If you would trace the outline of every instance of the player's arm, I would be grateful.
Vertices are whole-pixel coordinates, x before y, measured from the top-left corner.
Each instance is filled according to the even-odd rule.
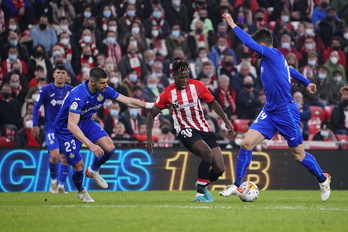
[[[104,153],[104,152],[101,147],[92,143],[84,134],[78,126],[78,122],[80,121],[80,114],[69,111],[68,120],[68,124],[67,128],[76,138],[87,146],[97,157],[101,157]]]
[[[316,91],[316,85],[314,83],[310,83],[310,81],[301,74],[295,69],[289,66],[290,76],[294,78],[302,84],[306,89],[309,93],[315,93]]]
[[[38,125],[39,110],[42,104],[43,104],[43,100],[45,95],[43,91],[41,90],[39,93],[39,98],[35,101],[34,105],[33,114],[33,127],[31,131],[34,137],[38,137],[40,133],[40,129]]]
[[[155,106],[153,107],[152,107],[149,114],[148,115],[146,122],[147,140],[147,149],[149,154],[151,155],[153,152],[154,143],[152,135],[152,131],[154,120],[155,117],[163,110],[156,106]]]
[[[268,48],[257,43],[250,37],[250,35],[245,32],[235,24],[233,19],[231,15],[228,13],[224,13],[222,16],[230,26],[231,26],[238,37],[245,45],[254,51],[264,56],[266,55],[265,53]]]
[[[214,99],[213,101],[208,104],[211,106],[211,107],[218,115],[224,122],[228,130],[229,134],[233,134],[235,132],[234,129],[234,128],[228,119],[220,104]]]
[[[120,93],[116,99],[116,100],[122,103],[123,103],[129,107],[134,108],[144,108],[151,109],[154,104],[155,103],[143,102],[145,101],[140,101],[137,99],[128,97],[121,94]]]

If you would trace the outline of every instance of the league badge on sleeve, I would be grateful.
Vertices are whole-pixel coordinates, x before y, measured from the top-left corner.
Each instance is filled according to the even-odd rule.
[[[77,102],[73,102],[70,107],[70,109],[75,110],[77,109],[78,105],[78,103]]]

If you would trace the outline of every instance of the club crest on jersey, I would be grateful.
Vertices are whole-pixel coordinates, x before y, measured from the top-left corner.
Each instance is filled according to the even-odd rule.
[[[73,153],[70,153],[69,158],[73,159],[75,156]]]
[[[70,109],[76,110],[78,106],[78,103],[77,102],[73,102],[70,107]]]
[[[98,101],[102,101],[104,98],[102,94],[99,94],[97,98]]]

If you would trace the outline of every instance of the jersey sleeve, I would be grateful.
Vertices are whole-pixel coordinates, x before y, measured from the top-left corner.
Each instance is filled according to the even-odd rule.
[[[69,108],[69,112],[72,112],[77,114],[81,114],[82,110],[86,103],[86,99],[82,96],[78,96],[78,94],[72,94],[70,93],[67,97]]]
[[[295,69],[291,67],[289,67],[290,75],[290,76],[294,78],[298,81],[305,87],[307,87],[309,85],[310,81],[301,74]]]
[[[198,96],[199,94],[199,98],[204,100],[207,103],[209,103],[213,101],[214,99],[214,97],[209,90],[202,82],[198,81],[196,85],[198,85],[199,91]]]
[[[38,99],[36,100],[34,104],[33,115],[33,126],[38,126],[39,108],[40,110],[40,108],[43,103],[44,99],[46,95],[46,93],[45,89],[41,90],[40,89]]]
[[[108,99],[114,99],[118,98],[119,94],[119,93],[112,88],[111,87],[107,87],[105,91],[105,97]]]
[[[162,92],[157,98],[155,102],[155,106],[159,107],[161,109],[167,108],[168,103],[169,105],[168,97],[168,93],[166,90]]]

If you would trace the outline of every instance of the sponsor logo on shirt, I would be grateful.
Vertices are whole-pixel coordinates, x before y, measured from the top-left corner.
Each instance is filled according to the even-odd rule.
[[[70,107],[70,109],[75,110],[77,109],[78,105],[78,103],[77,102],[73,102]]]

